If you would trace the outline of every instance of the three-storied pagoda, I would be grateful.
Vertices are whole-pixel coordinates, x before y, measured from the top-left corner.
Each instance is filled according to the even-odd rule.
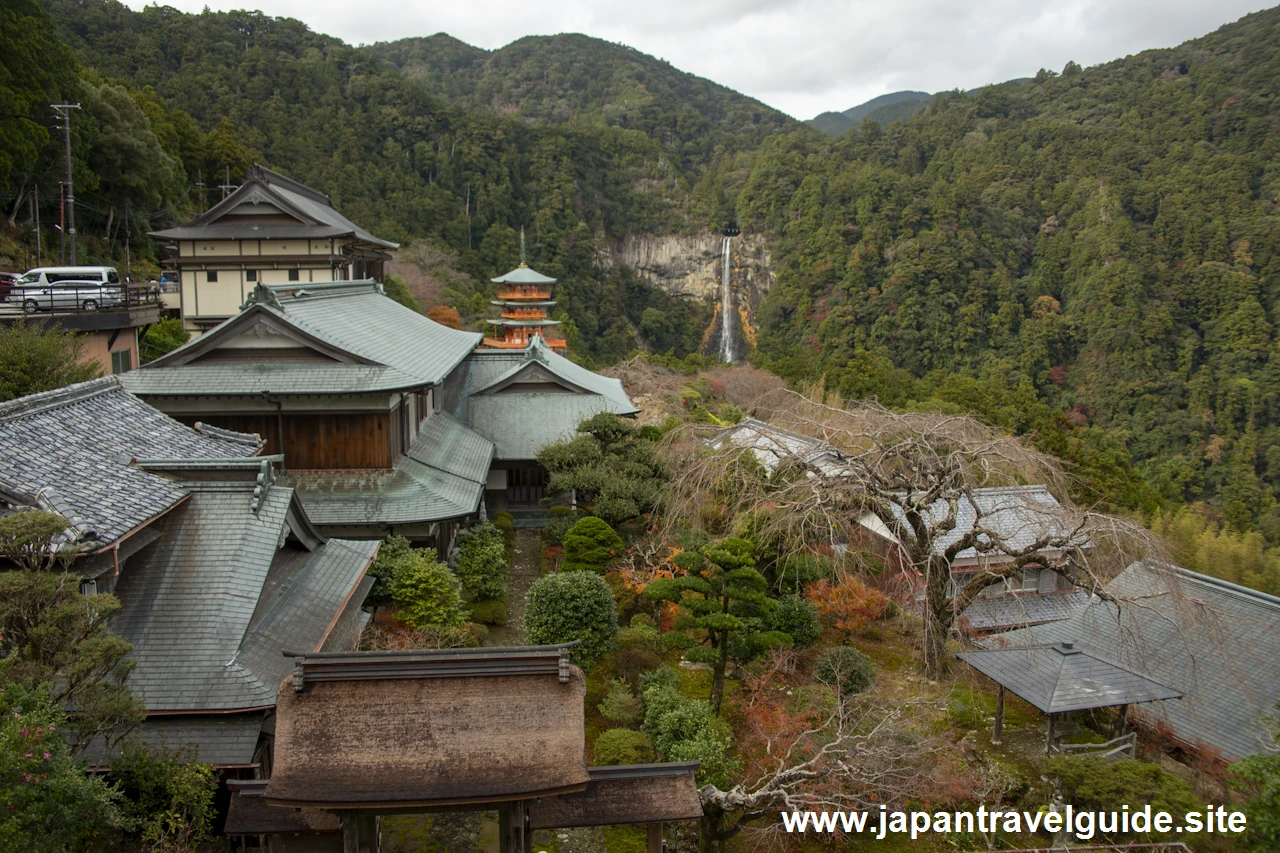
[[[494,336],[483,338],[483,347],[502,349],[522,349],[527,347],[536,334],[555,352],[564,355],[568,345],[556,327],[560,325],[559,321],[548,318],[546,310],[557,303],[550,300],[550,286],[557,281],[528,267],[525,260],[523,231],[521,237],[521,262],[517,268],[490,280],[500,286],[497,297],[490,303],[501,308],[500,317],[486,321],[496,327]]]

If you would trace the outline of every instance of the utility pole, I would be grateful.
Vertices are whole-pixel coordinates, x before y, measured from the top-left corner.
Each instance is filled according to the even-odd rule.
[[[33,185],[32,196],[32,205],[36,236],[36,241],[37,267],[42,266],[42,249],[40,225],[38,191],[38,185]]]
[[[196,185],[200,206],[200,211],[203,215],[206,206],[205,185],[202,179],[202,172],[198,167],[197,172],[197,180]]]
[[[77,261],[74,207],[75,201],[72,174],[71,143],[70,131],[71,127],[71,110],[80,108],[80,104],[51,104],[52,108],[57,112],[58,117],[62,120],[65,138],[66,178],[66,185],[67,193],[66,202],[68,215],[67,232],[70,237],[70,249],[73,266]]]
[[[60,216],[58,228],[59,232],[60,256],[60,263],[65,265],[66,261],[66,243],[65,239],[66,229],[66,224],[65,215],[66,211],[65,202],[65,182],[59,182],[60,194]]]
[[[127,197],[124,204],[125,226],[126,233],[125,240],[126,264],[126,284],[131,278],[130,236],[131,236],[129,216],[129,200]]]
[[[230,184],[229,169],[229,164],[225,168],[225,179],[224,183],[220,188],[222,191],[222,199],[225,199],[231,191],[233,191],[238,187]]]

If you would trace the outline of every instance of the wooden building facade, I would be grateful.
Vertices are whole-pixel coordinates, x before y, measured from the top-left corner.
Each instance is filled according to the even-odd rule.
[[[368,233],[337,212],[328,196],[263,166],[253,165],[243,184],[219,203],[184,226],[153,232],[151,236],[167,244],[173,255],[164,264],[173,270],[180,282],[182,318],[187,329],[198,334],[236,314],[258,284],[281,285],[382,278],[384,265],[397,245]]]

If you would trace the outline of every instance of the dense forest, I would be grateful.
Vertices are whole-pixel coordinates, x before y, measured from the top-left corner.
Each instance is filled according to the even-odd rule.
[[[1280,286],[1279,172],[1280,9],[1258,13],[1184,45],[976,90],[880,106],[926,105],[905,121],[867,119],[835,140],[749,99],[621,46],[579,36],[531,37],[489,53],[441,34],[358,49],[292,21],[249,12],[188,14],[157,6],[135,13],[113,0],[18,0],[0,13],[7,67],[0,178],[13,222],[37,182],[46,217],[55,216],[61,154],[43,104],[66,99],[83,103],[73,119],[78,205],[91,251],[116,257],[127,226],[138,254],[156,256],[136,235],[181,218],[220,197],[217,187],[256,159],[330,193],[337,207],[381,236],[435,246],[459,274],[443,297],[473,323],[483,310],[486,278],[512,264],[524,226],[534,265],[559,279],[560,314],[578,357],[598,365],[618,360],[639,347],[680,357],[697,350],[712,307],[671,298],[631,271],[603,263],[609,241],[630,234],[699,233],[733,219],[768,241],[777,282],[759,310],[756,362],[789,380],[848,398],[873,395],[892,406],[961,409],[1025,435],[1077,466],[1081,499],[1155,513],[1203,500],[1214,525],[1280,542],[1280,420],[1275,329]]]
[[[830,144],[797,134],[767,139],[732,189],[743,226],[774,233],[778,280],[761,311],[758,362],[795,381],[825,376],[827,387],[851,398],[875,394],[892,406],[916,406],[932,400],[978,412],[1017,431],[1036,431],[1035,419],[1063,414],[1094,447],[1135,461],[1148,486],[1108,497],[1133,506],[1211,500],[1237,531],[1259,526],[1275,542],[1280,536],[1274,493],[1280,484],[1280,365],[1275,336],[1280,294],[1280,112],[1280,11],[1273,8],[1174,49],[1149,51],[1087,70],[1071,63],[1059,74],[1042,70],[1034,80],[939,97],[921,116],[883,129],[871,122]]]
[[[449,104],[371,56],[293,21],[247,12],[186,15],[161,6],[134,12],[113,0],[24,0],[8,14],[5,38],[17,53],[55,57],[32,71],[22,125],[34,141],[10,158],[0,176],[16,216],[33,184],[41,186],[48,217],[56,221],[61,148],[50,143],[46,103],[65,98],[85,104],[72,118],[80,231],[105,237],[97,256],[119,252],[126,197],[134,236],[175,221],[220,198],[219,184],[236,182],[255,159],[329,193],[340,210],[380,235],[403,242],[428,239],[455,256],[454,264],[470,283],[447,294],[473,320],[484,302],[486,278],[511,267],[518,257],[519,228],[528,230],[531,262],[562,281],[556,292],[562,315],[581,357],[606,363],[623,357],[638,344],[682,356],[698,346],[711,309],[703,305],[677,305],[642,280],[601,263],[608,241],[628,233],[683,232],[704,228],[726,213],[696,202],[694,190],[707,161],[733,135],[721,127],[712,132],[675,107],[641,110],[654,124],[645,130],[597,121],[550,127]],[[787,119],[743,97],[714,86],[730,119],[755,116],[785,126]],[[136,248],[153,261],[155,246]],[[638,337],[649,308],[646,339]]]

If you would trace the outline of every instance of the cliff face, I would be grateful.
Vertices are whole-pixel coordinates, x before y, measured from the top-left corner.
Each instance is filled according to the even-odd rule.
[[[694,236],[674,235],[630,235],[612,243],[607,261],[610,265],[626,265],[650,282],[671,294],[691,299],[712,300],[716,305],[715,319],[704,335],[702,351],[709,354],[717,353],[721,336],[723,307],[721,280],[723,236],[713,232]],[[761,235],[745,234],[732,238],[730,262],[733,313],[737,315],[739,332],[734,335],[736,357],[740,359],[754,345],[757,308],[774,281],[770,254]]]

